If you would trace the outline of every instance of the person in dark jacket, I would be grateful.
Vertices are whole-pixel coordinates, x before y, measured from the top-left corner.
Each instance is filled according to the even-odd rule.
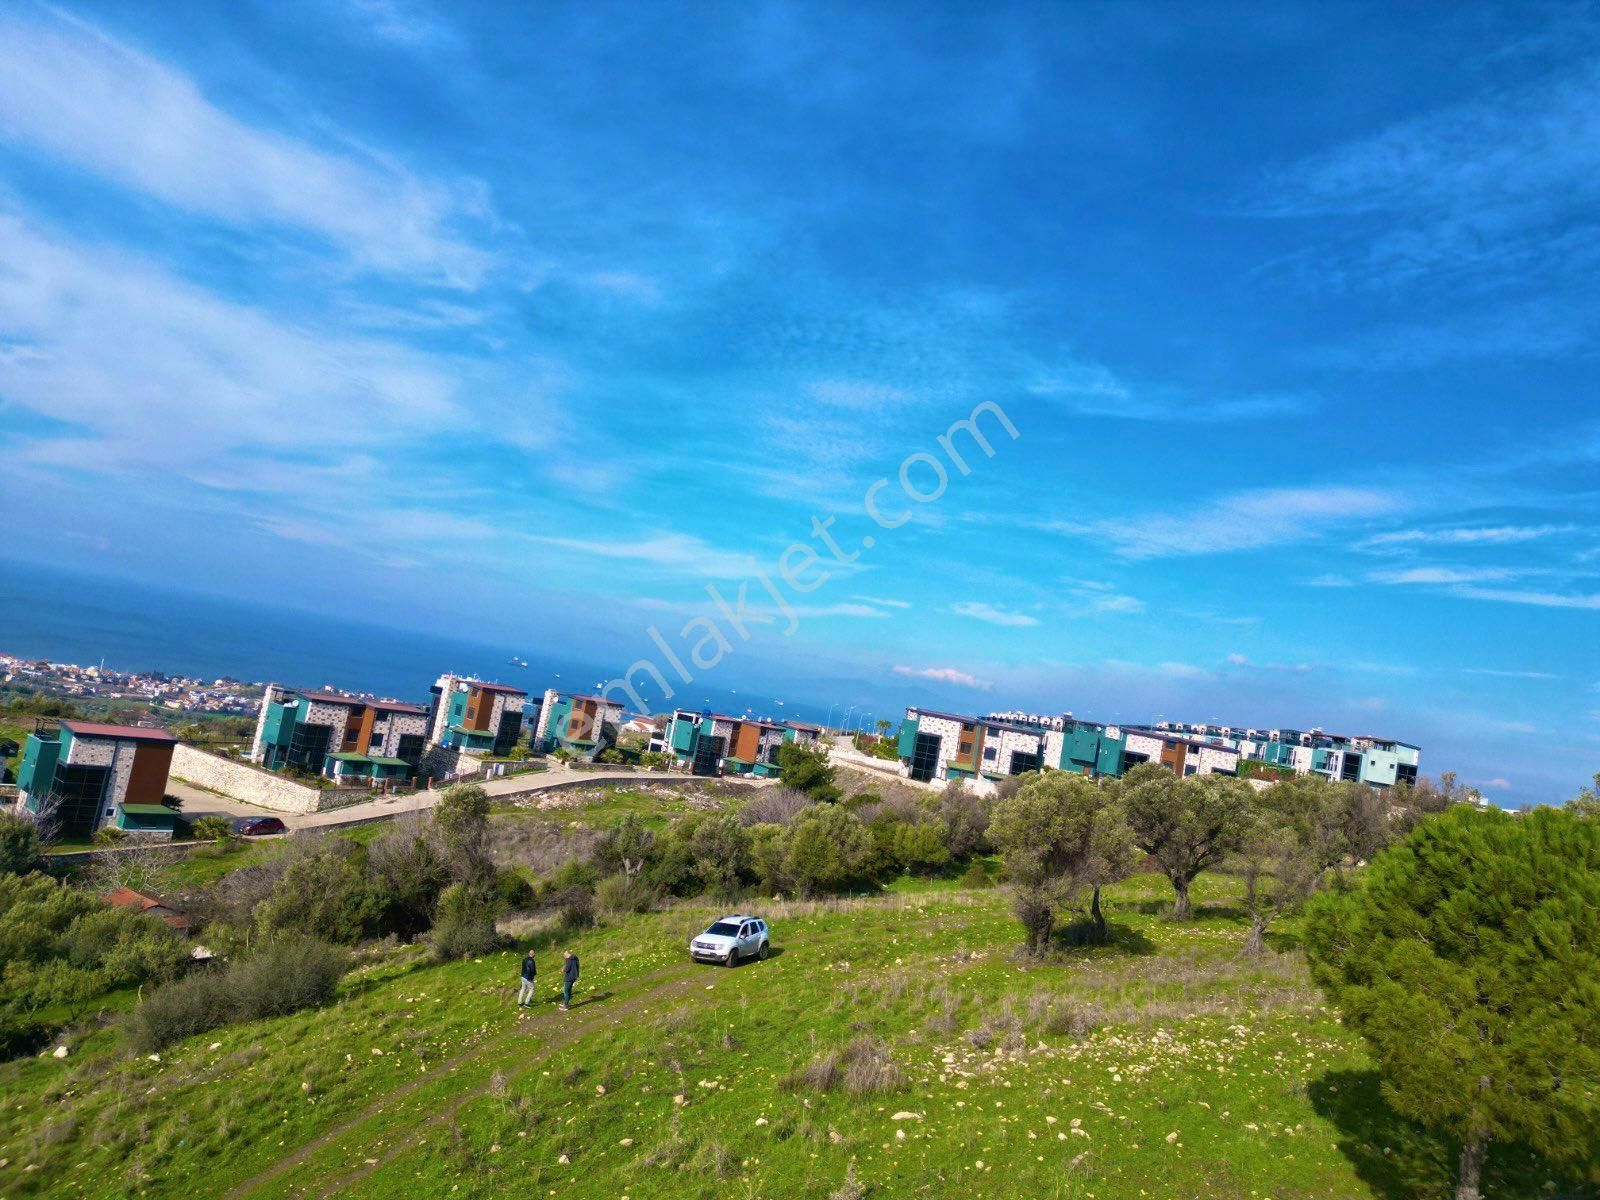
[[[564,952],[563,981],[563,998],[559,1007],[563,1011],[567,1011],[570,1006],[572,990],[579,977],[579,961],[576,955],[569,950]]]
[[[521,986],[517,1005],[524,1007],[531,1007],[535,989],[536,964],[531,946],[521,963]]]

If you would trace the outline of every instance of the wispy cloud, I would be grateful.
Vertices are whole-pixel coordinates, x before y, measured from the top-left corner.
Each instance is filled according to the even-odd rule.
[[[679,533],[663,532],[632,539],[624,535],[613,538],[579,538],[548,535],[531,535],[532,541],[585,555],[606,559],[623,560],[671,573],[714,580],[750,578],[759,565],[750,555],[720,550],[693,536]]]
[[[1307,663],[1290,664],[1254,662],[1244,655],[1236,653],[1230,653],[1226,660],[1229,665],[1254,670],[1303,674],[1313,671],[1312,665]]]
[[[1560,608],[1590,610],[1600,610],[1600,593],[1560,593],[1530,590],[1497,589],[1472,586],[1458,586],[1451,589],[1450,594],[1465,598],[1486,601],[1526,605],[1545,608]]]
[[[188,212],[237,226],[267,225],[309,234],[341,248],[360,267],[407,273],[466,288],[475,285],[490,267],[490,255],[457,232],[456,225],[486,217],[481,186],[427,181],[396,162],[342,141],[334,151],[249,123],[211,102],[188,76],[74,18],[44,10],[33,20],[14,8],[0,19],[0,138],[31,145],[84,170]]]
[[[1029,614],[1009,610],[980,601],[964,601],[951,605],[952,613],[990,624],[1006,627],[1030,627],[1039,625],[1039,619]]]
[[[1106,668],[1136,676],[1155,676],[1167,679],[1196,680],[1209,678],[1211,674],[1207,669],[1196,665],[1177,661],[1166,661],[1153,664],[1142,663],[1116,658],[1106,658],[1103,663]]]
[[[970,688],[987,689],[992,686],[989,682],[981,680],[970,674],[950,667],[935,667],[917,668],[901,665],[897,665],[892,668],[894,674]]]
[[[1575,527],[1571,525],[1539,525],[1530,526],[1455,527],[1451,528],[1417,528],[1385,532],[1368,537],[1357,544],[1358,549],[1407,548],[1426,545],[1456,546],[1520,544],[1571,532]]]
[[[1369,572],[1366,577],[1371,582],[1393,585],[1431,585],[1468,584],[1504,581],[1526,573],[1517,569],[1496,567],[1470,568],[1435,567],[1415,567],[1404,569]]]
[[[1028,386],[1031,394],[1051,401],[1078,416],[1136,420],[1181,419],[1213,421],[1247,420],[1303,414],[1315,406],[1315,399],[1307,394],[1282,392],[1221,396],[1157,385],[1136,386],[1126,382],[1109,369],[1096,363],[1068,362],[1041,374]]]
[[[854,594],[850,599],[873,605],[897,609],[908,609],[912,607],[910,603],[904,600],[880,597],[862,594]]]
[[[1399,122],[1382,131],[1296,163],[1274,175],[1252,205],[1258,214],[1282,217],[1362,216],[1368,233],[1348,243],[1325,242],[1311,252],[1325,284],[1393,286],[1438,279],[1527,278],[1538,273],[1572,274],[1595,261],[1595,212],[1600,209],[1600,62],[1591,59],[1568,71],[1544,73],[1537,83],[1486,90],[1474,98]]]
[[[250,479],[289,492],[306,467],[362,457],[447,428],[473,430],[479,418],[458,404],[458,386],[478,373],[472,364],[423,354],[386,339],[327,335],[294,327],[173,277],[148,263],[114,251],[61,239],[0,209],[0,242],[5,246],[6,269],[0,273],[0,327],[33,352],[0,357],[0,391],[15,403],[66,425],[54,435],[23,441],[19,458],[97,473],[144,475],[151,464],[200,480]],[[519,397],[524,419],[537,417],[539,404],[532,397]],[[480,413],[496,411],[489,387]]]
[[[1394,491],[1330,485],[1326,487],[1265,489],[1234,493],[1187,512],[1151,514],[1139,517],[1057,525],[1064,532],[1111,541],[1118,555],[1129,560],[1249,550],[1315,538],[1330,529],[1358,520],[1390,514],[1406,506],[1406,501]]]
[[[1546,672],[1527,670],[1511,670],[1487,668],[1462,668],[1463,673],[1467,674],[1490,677],[1528,680],[1549,681],[1558,680],[1559,676]]]

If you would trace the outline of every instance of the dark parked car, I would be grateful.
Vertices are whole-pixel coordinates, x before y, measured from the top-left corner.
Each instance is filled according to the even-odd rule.
[[[234,825],[235,830],[243,836],[253,836],[286,833],[286,826],[281,819],[274,817],[252,817],[237,820]]]

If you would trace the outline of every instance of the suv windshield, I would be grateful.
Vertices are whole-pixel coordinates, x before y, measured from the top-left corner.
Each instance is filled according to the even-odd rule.
[[[715,923],[706,931],[708,934],[728,936],[736,936],[739,928],[737,925],[728,922],[720,921]]]

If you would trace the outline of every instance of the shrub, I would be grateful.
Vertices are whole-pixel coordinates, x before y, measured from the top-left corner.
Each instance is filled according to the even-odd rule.
[[[366,847],[341,840],[308,856],[291,862],[266,899],[256,906],[255,919],[259,928],[268,934],[293,932],[337,943],[352,944],[369,932],[376,932],[384,909],[383,899],[368,880]]]
[[[332,997],[340,979],[350,966],[349,953],[344,948],[311,938],[297,937],[282,940],[271,945],[261,955],[230,966],[227,979],[237,1020],[251,1020],[280,1015],[321,1004]]]
[[[595,921],[595,903],[593,894],[585,889],[567,889],[557,897],[560,924],[563,929],[570,931],[576,931],[592,927]]]
[[[835,772],[824,749],[807,747],[790,743],[780,746],[778,753],[781,780],[784,785],[804,793],[815,802],[831,803],[838,800],[842,794],[835,784]]]
[[[829,804],[808,807],[789,827],[786,838],[786,866],[788,874],[803,893],[810,896],[841,890],[850,884],[861,881],[874,852],[872,836],[854,814]]]
[[[499,947],[501,939],[495,928],[496,904],[494,898],[464,884],[456,883],[446,888],[440,898],[438,915],[428,938],[431,955],[436,961],[444,962],[490,951]]]
[[[994,886],[983,860],[974,858],[959,879],[959,887],[966,889],[982,889]]]
[[[154,1052],[183,1039],[227,1023],[232,1013],[225,970],[210,969],[155,990],[133,1011],[128,1020],[127,1033],[135,1049],[143,1053]]]
[[[620,873],[601,880],[596,889],[595,902],[602,911],[617,915],[644,913],[654,909],[659,898],[654,887],[641,876]]]
[[[135,1009],[128,1019],[127,1033],[136,1050],[153,1053],[183,1038],[230,1023],[282,1015],[323,1003],[332,997],[350,962],[347,950],[307,937],[290,937],[272,943],[257,956],[220,969],[209,969],[156,990]]]
[[[195,838],[203,840],[220,840],[232,837],[234,832],[232,826],[228,820],[220,816],[208,815],[193,822],[191,830]]]
[[[108,825],[101,828],[94,833],[92,840],[95,845],[104,846],[114,846],[122,843],[128,838],[125,831],[117,827]]]
[[[21,874],[31,871],[37,863],[41,841],[36,823],[30,816],[23,812],[0,811],[0,874]]]
[[[518,870],[503,868],[496,871],[496,891],[502,910],[519,910],[531,907],[534,900],[534,889],[524,875]]]

